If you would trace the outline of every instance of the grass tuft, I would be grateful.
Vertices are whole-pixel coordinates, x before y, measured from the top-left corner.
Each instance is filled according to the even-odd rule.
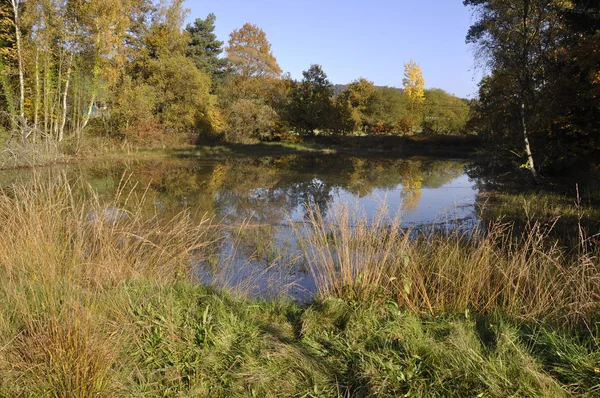
[[[535,224],[522,234],[515,234],[509,224],[490,224],[486,229],[466,232],[456,229],[446,233],[419,233],[400,230],[400,216],[390,219],[384,207],[371,221],[343,206],[329,211],[328,219],[323,219],[319,210],[309,209],[309,233],[299,233],[312,274],[322,297],[333,296],[362,301],[380,298],[393,299],[401,307],[416,313],[438,314],[471,311],[483,314],[499,311],[506,315],[524,320],[540,319],[565,325],[574,325],[591,320],[600,307],[600,250],[581,233],[578,248],[567,251],[549,238],[552,228]]]

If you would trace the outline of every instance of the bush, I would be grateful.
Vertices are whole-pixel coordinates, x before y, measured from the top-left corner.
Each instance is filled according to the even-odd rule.
[[[414,124],[412,119],[408,116],[403,116],[397,124],[396,128],[399,133],[403,135],[410,135],[413,131],[413,126]]]
[[[275,131],[275,126],[278,120],[278,115],[271,107],[259,101],[244,99],[239,99],[230,105],[225,114],[226,125],[225,132],[226,141],[238,143],[253,143],[271,138]]]

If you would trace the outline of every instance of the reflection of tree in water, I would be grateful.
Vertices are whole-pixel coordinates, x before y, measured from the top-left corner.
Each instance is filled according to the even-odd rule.
[[[402,210],[406,213],[410,213],[416,210],[420,202],[422,195],[422,177],[419,173],[419,175],[409,175],[404,179],[403,183],[403,187],[401,192],[402,202]]]
[[[244,220],[250,220],[263,223],[278,224],[282,222],[286,215],[307,204],[317,206],[324,213],[331,198],[332,186],[316,178],[306,179],[302,177],[300,181],[292,181],[287,178],[280,179],[270,188],[261,187],[248,190],[221,190],[216,196],[217,208],[223,217],[230,222],[240,222]]]
[[[289,192],[295,204],[295,207],[302,206],[309,207],[313,209],[317,208],[325,218],[328,204],[332,198],[331,190],[332,192],[333,187],[327,183],[314,177],[311,181],[293,184]],[[304,218],[308,217],[308,209],[304,208]]]
[[[359,159],[353,159],[352,169],[348,173],[347,185],[341,187],[358,196],[363,197],[372,194],[374,189],[387,190],[395,190],[400,184],[402,187],[401,194],[404,212],[414,211],[418,206],[422,195],[422,188],[438,188],[457,178],[464,173],[464,164],[454,161],[418,160],[413,159],[405,160]]]
[[[114,195],[123,174],[131,174],[131,183],[137,183],[137,190],[143,192],[149,187],[146,193],[151,211],[156,211],[156,207],[167,213],[177,212],[186,206],[194,213],[211,215],[231,223],[239,223],[250,218],[258,222],[276,224],[282,222],[287,214],[299,209],[306,204],[315,205],[324,212],[335,191],[341,189],[360,197],[368,196],[375,190],[394,190],[402,185],[402,196],[406,209],[415,209],[418,205],[424,188],[437,188],[460,176],[464,171],[464,166],[461,162],[420,159],[392,159],[358,158],[339,156],[306,156],[295,155],[279,157],[241,157],[222,159],[145,161],[86,165],[68,169],[72,179],[78,179],[88,182],[104,196]]]
[[[285,223],[288,215],[293,215],[295,220],[302,220],[306,215],[305,205],[318,208],[325,218],[328,205],[336,193],[345,191],[362,198],[372,194],[376,190],[397,190],[402,186],[401,193],[406,212],[416,209],[421,198],[423,188],[442,186],[463,173],[463,166],[460,162],[424,160],[363,159],[339,156],[285,156],[276,158],[254,158],[250,157],[200,160],[172,160],[102,163],[77,165],[64,168],[72,181],[78,180],[90,185],[99,193],[100,201],[109,200],[115,196],[123,176],[131,175],[129,185],[123,190],[127,194],[134,185],[136,195],[146,197],[146,215],[153,217],[158,213],[167,218],[187,208],[199,221],[204,215],[213,216],[215,221],[237,225],[247,221],[267,226],[266,228],[252,228],[250,234],[241,236],[253,251],[254,240],[277,243],[281,229],[267,227]],[[47,178],[55,178],[61,173],[51,170]]]

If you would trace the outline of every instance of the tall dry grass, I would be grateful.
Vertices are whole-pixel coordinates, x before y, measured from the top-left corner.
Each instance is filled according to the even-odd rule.
[[[321,296],[333,295],[365,300],[381,297],[393,297],[399,305],[418,313],[462,312],[469,309],[481,313],[497,311],[522,319],[544,319],[561,323],[590,322],[600,308],[600,249],[580,231],[573,231],[580,236],[578,247],[570,249],[563,248],[550,238],[551,227],[543,227],[535,223],[523,234],[514,234],[509,224],[491,224],[486,229],[467,233],[458,229],[448,233],[417,234],[400,228],[400,217],[390,218],[384,208],[369,223],[363,215],[343,206],[330,210],[328,219],[324,219],[318,210],[309,210],[309,232],[300,234],[307,259]]]
[[[13,393],[28,395],[75,396],[113,395],[115,386],[111,381],[111,372],[119,347],[119,335],[125,333],[128,323],[126,309],[130,293],[126,286],[138,284],[162,286],[182,280],[192,280],[192,264],[202,260],[209,246],[219,238],[215,228],[207,218],[196,224],[185,212],[167,221],[144,213],[144,195],[136,196],[133,191],[121,189],[111,203],[101,205],[91,189],[68,183],[65,178],[52,181],[39,179],[28,185],[16,186],[0,193],[0,276],[0,380],[0,387],[6,387]]]
[[[56,143],[49,140],[42,141],[44,142],[23,144],[15,142],[5,145],[0,148],[0,169],[8,169],[46,165],[59,162],[64,161],[65,157]]]
[[[384,211],[369,222],[342,208],[325,220],[316,211],[310,214],[309,231],[298,231],[321,294],[350,297],[359,302],[331,299],[301,308],[285,301],[243,301],[195,284],[194,264],[206,260],[223,234],[222,227],[205,220],[198,223],[184,213],[165,221],[146,212],[145,196],[122,188],[111,203],[101,205],[91,190],[57,179],[16,187],[0,193],[0,381],[0,396],[110,397],[117,396],[336,396],[374,395],[461,396],[466,392],[492,395],[567,396],[563,383],[572,391],[598,391],[596,352],[547,333],[548,344],[537,344],[547,368],[559,375],[560,382],[549,377],[511,325],[485,325],[496,350],[484,345],[471,318],[461,316],[420,319],[419,312],[462,311],[467,308],[483,312],[501,310],[518,317],[544,317],[571,322],[588,319],[598,307],[598,250],[585,243],[572,254],[550,243],[543,231],[534,229],[526,236],[514,236],[506,226],[493,227],[485,234],[416,235],[400,229],[400,220],[387,218]],[[269,234],[241,229],[238,233],[255,234],[255,243],[262,242]],[[278,262],[281,253],[270,254],[271,248],[263,251],[269,262]]]

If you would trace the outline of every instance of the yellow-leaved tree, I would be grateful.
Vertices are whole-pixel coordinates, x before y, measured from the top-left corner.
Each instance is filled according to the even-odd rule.
[[[271,51],[271,46],[264,31],[256,25],[246,23],[243,27],[232,32],[226,50],[227,58],[232,74],[221,88],[219,95],[224,112],[225,122],[225,136],[228,141],[249,143],[270,137],[275,133],[280,118],[276,110],[285,89],[285,83],[280,79],[282,71]]]
[[[425,82],[423,76],[422,70],[419,64],[414,61],[404,64],[404,73],[403,84],[404,90],[410,101],[411,105],[411,110],[414,110],[414,106],[422,104],[425,100],[424,89]]]
[[[267,39],[264,31],[257,26],[252,24],[246,23],[241,29],[232,31],[226,50],[227,56],[234,70],[241,75],[245,77],[279,77],[282,72],[276,60],[271,51],[271,46]]]

